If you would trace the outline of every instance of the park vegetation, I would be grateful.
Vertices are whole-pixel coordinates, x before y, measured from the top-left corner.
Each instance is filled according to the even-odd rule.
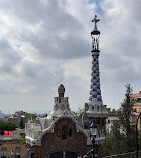
[[[3,135],[4,135],[4,131],[11,131],[15,130],[18,126],[16,124],[8,122],[0,122],[0,134]]]
[[[134,101],[132,97],[131,96],[133,91],[129,83],[126,86],[126,91],[124,100],[122,104],[121,105],[121,111],[118,113],[119,121],[114,123],[112,127],[112,130],[109,134],[108,132],[104,143],[100,146],[98,154],[100,156],[98,156],[99,158],[103,156],[118,155],[118,154],[132,152],[136,150],[136,133],[135,124],[134,126],[131,122],[131,118],[133,110]],[[139,150],[141,150],[141,132],[139,132],[139,145]]]

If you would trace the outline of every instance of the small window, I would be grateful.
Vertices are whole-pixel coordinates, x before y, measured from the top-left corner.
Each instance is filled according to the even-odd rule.
[[[135,107],[134,112],[137,112],[136,108]]]
[[[32,152],[31,154],[31,158],[34,158],[35,157],[35,153]]]
[[[72,137],[72,129],[69,129],[69,137]]]
[[[20,158],[20,148],[18,146],[15,151],[15,154],[16,158]]]
[[[2,148],[1,151],[1,158],[6,158],[6,148]]]
[[[63,140],[67,139],[67,127],[65,126],[63,126],[62,131],[62,138]]]
[[[59,128],[57,131],[57,137],[60,137],[61,135],[61,130]]]

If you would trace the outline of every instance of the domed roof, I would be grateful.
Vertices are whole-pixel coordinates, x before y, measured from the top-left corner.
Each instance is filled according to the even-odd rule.
[[[58,89],[58,93],[65,93],[65,89],[64,85],[61,84]]]

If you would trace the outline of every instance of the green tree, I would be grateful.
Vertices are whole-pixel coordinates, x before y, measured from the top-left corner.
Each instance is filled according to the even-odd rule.
[[[74,115],[78,115],[84,112],[85,110],[85,108],[81,108],[79,107],[77,112],[72,111],[74,112],[73,113]]]
[[[20,126],[22,129],[26,126],[24,126],[23,118],[21,117],[20,122]]]
[[[131,125],[131,117],[133,110],[134,101],[132,97],[131,96],[133,91],[129,83],[128,85],[127,83],[126,87],[126,91],[124,100],[122,104],[121,105],[121,110],[119,114],[119,119],[121,127],[121,128],[123,131],[125,135],[126,141],[127,151],[131,151],[133,150],[132,148],[134,140],[133,140],[135,135],[135,131],[134,126]]]
[[[116,110],[115,109],[107,108],[108,113],[116,113]]]
[[[131,116],[133,111],[133,107],[134,101],[131,97],[133,91],[129,83],[126,86],[126,91],[124,100],[122,104],[121,105],[121,111],[118,113],[119,121],[115,122],[112,127],[112,130],[110,134],[108,133],[106,137],[105,142],[101,145],[99,150],[98,157],[100,158],[103,156],[107,156],[117,154],[124,153],[132,151],[135,151],[135,141],[136,143],[135,137],[136,139],[135,132],[135,128],[131,123]],[[139,138],[141,138],[141,132],[139,135]],[[141,142],[139,139],[139,144],[140,146]],[[111,111],[110,109],[109,111]]]
[[[7,122],[0,122],[0,133],[3,134],[5,133],[2,131],[6,131],[4,130],[8,131],[12,131],[16,129],[17,127],[17,125],[13,123]]]
[[[126,151],[125,136],[122,132],[121,134],[120,127],[120,122],[118,121],[114,123],[112,127],[112,132],[111,132],[113,136],[114,145],[113,150],[114,150],[114,154],[117,154],[122,153]]]

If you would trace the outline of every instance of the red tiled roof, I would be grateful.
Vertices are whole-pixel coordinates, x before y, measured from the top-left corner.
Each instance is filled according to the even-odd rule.
[[[132,94],[133,99],[135,96],[135,98],[140,97],[141,97],[141,92],[134,94]]]
[[[132,115],[134,115],[138,116],[140,114],[137,112],[133,112]]]

